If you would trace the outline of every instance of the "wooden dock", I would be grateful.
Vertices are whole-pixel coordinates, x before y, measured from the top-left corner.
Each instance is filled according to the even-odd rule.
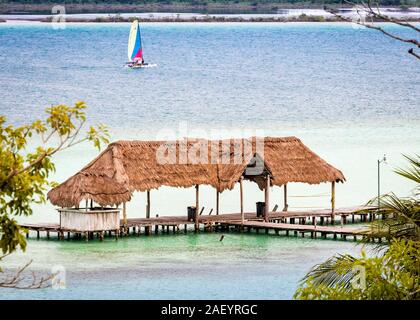
[[[376,218],[376,207],[360,206],[358,207],[342,208],[335,211],[336,218],[341,216],[341,223],[337,220],[332,224],[330,210],[296,211],[282,211],[269,213],[269,222],[263,222],[263,216],[257,217],[256,212],[250,212],[244,213],[244,225],[241,224],[241,213],[233,213],[214,215],[199,215],[198,220],[199,225],[206,231],[215,230],[229,230],[230,227],[245,229],[249,231],[254,230],[258,232],[262,229],[266,230],[267,234],[271,229],[277,233],[284,230],[288,236],[291,231],[296,235],[300,233],[303,237],[307,232],[315,239],[319,234],[323,239],[330,235],[335,239],[339,236],[344,239],[348,236],[362,236],[362,230],[351,228],[343,228],[344,225],[350,222],[347,218],[351,216],[351,222],[366,222],[368,216],[370,221]],[[20,225],[32,232],[36,232],[36,237],[40,239],[40,233],[44,232],[47,238],[50,238],[51,233],[55,233],[60,240],[64,239],[66,234],[69,240],[72,235],[77,238],[93,239],[96,233],[98,238],[102,239],[106,236],[115,236],[138,235],[143,234],[147,235],[170,232],[177,233],[183,228],[183,232],[187,232],[189,225],[194,225],[194,220],[187,220],[187,216],[158,216],[151,218],[135,218],[127,219],[126,225],[122,219],[120,223],[121,228],[118,230],[86,232],[82,233],[78,231],[60,228],[59,224],[50,223],[24,224]]]
[[[296,237],[299,233],[303,239],[307,233],[312,238],[317,238],[318,234],[322,239],[327,239],[327,236],[332,236],[333,239],[337,239],[338,235],[342,239],[346,240],[348,236],[352,236],[355,241],[365,236],[366,232],[370,229],[364,227],[364,228],[337,227],[333,226],[322,226],[303,224],[271,223],[256,221],[247,221],[242,224],[241,222],[231,222],[221,224],[228,228],[234,227],[238,230],[251,232],[254,229],[257,233],[263,229],[267,235],[272,230],[278,235],[280,231],[284,231],[286,236],[289,236],[292,231]]]

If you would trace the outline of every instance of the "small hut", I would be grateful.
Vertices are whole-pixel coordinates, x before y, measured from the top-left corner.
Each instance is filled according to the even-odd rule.
[[[297,137],[253,137],[248,139],[206,140],[202,139],[188,139],[176,141],[118,141],[110,144],[99,156],[77,173],[48,193],[48,199],[55,205],[60,206],[61,224],[67,229],[77,229],[87,222],[104,226],[104,222],[110,214],[117,215],[119,210],[103,210],[102,215],[92,216],[98,214],[100,208],[122,205],[124,222],[126,219],[125,203],[130,201],[133,191],[147,192],[146,218],[150,218],[150,190],[165,186],[186,188],[196,186],[196,208],[199,208],[199,185],[212,185],[216,191],[216,214],[219,214],[219,193],[227,189],[232,189],[237,182],[241,186],[241,211],[243,220],[242,180],[254,181],[265,194],[264,219],[268,222],[269,212],[269,186],[280,186],[284,187],[284,206],[283,210],[287,210],[287,183],[294,182],[317,184],[327,182],[332,183],[332,215],[334,215],[335,182],[345,182],[343,173],[326,162],[307,147]],[[82,201],[91,202],[91,208],[79,209]],[[101,207],[94,210],[93,202]],[[197,212],[194,219],[198,228]],[[86,220],[86,216],[93,218]]]

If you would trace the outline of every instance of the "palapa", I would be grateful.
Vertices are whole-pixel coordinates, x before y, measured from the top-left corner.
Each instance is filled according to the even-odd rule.
[[[280,186],[290,182],[317,184],[325,182],[344,182],[345,178],[342,172],[326,162],[307,147],[297,137],[271,137],[259,138],[254,137],[247,139],[208,140],[202,139],[188,139],[177,141],[119,141],[112,143],[96,158],[76,174],[49,192],[48,199],[55,205],[63,207],[79,206],[80,201],[90,199],[103,206],[119,204],[130,200],[133,192],[156,189],[162,186],[179,187],[191,187],[195,185],[211,185],[220,192],[233,188],[243,174],[246,179],[255,181],[262,190],[265,186],[265,175],[270,174],[271,184]],[[263,172],[249,174],[250,164],[258,158],[263,162]]]

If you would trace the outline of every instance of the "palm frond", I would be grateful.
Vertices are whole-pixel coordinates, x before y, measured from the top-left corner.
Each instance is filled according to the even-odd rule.
[[[415,156],[411,156],[403,154],[403,157],[407,159],[410,164],[418,170],[420,167],[420,157],[417,153]]]
[[[394,172],[418,184],[416,188],[417,191],[416,196],[420,195],[419,194],[420,176],[420,156],[418,155],[414,156],[410,156],[406,155],[402,154],[408,161],[410,165],[409,167],[405,169],[401,168],[398,168],[394,170]]]
[[[365,235],[365,241],[369,241],[373,238],[387,238],[391,246],[376,243],[376,249],[385,249],[385,256],[392,253],[392,248],[401,243],[420,243],[420,203],[419,198],[420,190],[419,186],[420,180],[420,156],[412,157],[404,155],[411,166],[407,169],[398,169],[394,172],[417,183],[415,196],[400,198],[393,193],[382,195],[369,201],[368,205],[380,203],[378,210],[385,216],[383,220],[376,220],[370,224],[370,230]],[[332,257],[326,261],[313,267],[305,277],[301,281],[301,287],[309,283],[319,288],[327,287],[335,292],[342,290],[350,292],[353,281],[357,273],[357,266],[361,265],[366,266],[365,259],[357,259],[350,255],[347,254],[343,255],[337,255]],[[406,259],[400,263],[400,257],[397,257],[398,264],[401,268],[405,268]],[[413,257],[414,261],[418,261],[418,251],[414,251]],[[415,272],[416,277],[418,274],[418,267]],[[388,263],[384,260],[379,263]],[[381,264],[380,274],[382,273],[382,266]],[[416,290],[413,294],[418,294]],[[375,279],[378,279],[378,274]]]
[[[302,283],[306,281],[310,278],[315,285],[324,285],[329,287],[333,287],[337,285],[341,286],[344,288],[349,288],[351,284],[351,281],[355,275],[355,273],[353,270],[354,264],[356,260],[353,256],[346,254],[340,254],[330,258],[326,261],[313,267],[305,277],[301,281]]]
[[[393,192],[380,197],[380,201],[381,205],[380,210],[385,216],[386,218],[382,220],[376,220],[370,224],[370,232],[367,233],[365,241],[369,242],[373,238],[385,238],[389,240],[396,238],[410,239],[415,240],[420,240],[420,203],[415,197],[401,198],[397,197]],[[378,198],[371,200],[372,203],[377,201]]]

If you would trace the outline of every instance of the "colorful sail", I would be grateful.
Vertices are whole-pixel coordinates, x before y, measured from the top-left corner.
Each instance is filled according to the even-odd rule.
[[[141,37],[139,25],[138,20],[134,20],[131,26],[131,27],[128,44],[128,59],[131,61],[139,60],[143,60],[142,46],[141,41]]]

